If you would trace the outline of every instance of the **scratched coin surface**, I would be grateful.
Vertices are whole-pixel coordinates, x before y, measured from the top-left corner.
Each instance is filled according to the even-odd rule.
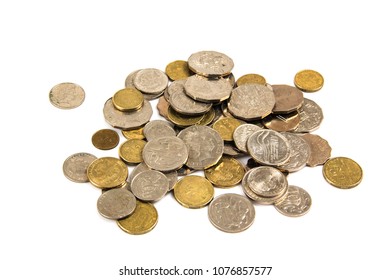
[[[293,133],[283,132],[281,134],[289,141],[290,145],[290,158],[288,162],[278,167],[281,171],[295,172],[305,167],[308,160],[310,156],[311,152],[309,144],[299,135]]]
[[[215,103],[220,102],[229,98],[232,91],[232,86],[228,80],[222,78],[220,79],[209,79],[202,76],[197,75],[193,75],[187,79],[184,85],[185,93],[192,99],[204,102],[213,102]]]
[[[226,193],[228,194],[223,194],[215,198],[210,204],[208,210],[208,214],[210,222],[218,229],[222,231],[230,233],[234,233],[241,232],[247,229],[253,224],[255,216],[255,209],[251,201],[245,197],[241,195],[230,193]]]
[[[80,153],[76,153],[70,156],[64,161],[63,166],[63,172],[65,176],[65,177],[74,182],[81,183],[85,182],[89,182],[89,180],[87,174],[87,169],[90,164],[95,160],[97,159],[97,157],[91,154],[82,152]]]
[[[240,161],[236,159],[231,157],[223,156],[219,162],[215,165],[209,168],[204,171],[206,177],[211,183],[217,187],[225,188],[234,186],[240,183],[245,173],[245,170],[243,166]]]
[[[273,113],[288,113],[296,110],[301,107],[304,101],[303,93],[298,88],[287,85],[271,85],[275,96],[275,105],[273,109]]]
[[[170,104],[176,112],[186,115],[201,115],[206,113],[211,109],[212,105],[212,103],[206,103],[197,101],[189,97],[184,91],[184,86],[181,91],[174,91],[169,97],[169,102]]]
[[[247,148],[247,141],[249,137],[250,136],[256,131],[260,130],[262,128],[258,126],[253,124],[242,124],[236,128],[233,133],[233,139],[235,144],[238,149],[245,153],[248,153]]]
[[[149,68],[140,70],[136,73],[133,82],[135,87],[140,91],[145,94],[158,94],[163,92],[168,85],[169,80],[166,74],[162,71],[158,69],[152,68]]]
[[[274,197],[280,195],[287,188],[288,184],[287,180],[284,174],[277,169],[273,167],[265,166],[261,166],[259,167],[253,168],[247,178],[250,189],[255,193],[261,196],[266,197]]]
[[[229,117],[224,117],[226,118],[221,118],[214,123],[212,127],[220,134],[221,138],[225,141],[233,141],[233,134],[236,128],[242,124],[243,123],[242,121],[235,118]]]
[[[349,158],[345,157],[337,157],[329,159],[324,165],[323,168],[323,174],[327,182],[336,187],[342,189],[349,189],[357,186],[362,180],[363,175],[363,171],[359,164],[353,160]]]
[[[331,155],[331,150],[332,150],[328,142],[324,139],[318,135],[308,133],[301,136],[308,144],[311,152],[308,160],[307,163],[308,166],[312,167],[324,164],[330,157]]]
[[[90,164],[87,170],[87,175],[91,183],[98,188],[105,189],[119,187],[125,184],[128,174],[128,169],[125,163],[118,158],[110,157],[103,157],[97,159]]]
[[[131,139],[122,143],[120,147],[119,148],[119,156],[125,163],[130,164],[136,164],[142,162],[143,158],[142,157],[142,153],[144,148],[146,144],[146,141],[138,139]]]
[[[150,202],[154,202],[159,200],[165,196],[169,189],[169,182],[166,176],[162,173],[158,171],[152,170],[147,170],[142,172],[141,172],[134,177],[131,183],[131,190],[134,195],[140,200]]]
[[[77,107],[81,105],[85,98],[85,93],[82,87],[74,83],[61,83],[51,88],[49,95],[49,99],[52,105],[58,108],[63,109],[72,109]]]
[[[274,205],[277,210],[284,215],[291,217],[297,217],[305,215],[309,210],[311,206],[312,202],[310,195],[303,189],[299,187],[290,185],[288,188],[287,196],[284,200]]]
[[[224,76],[230,74],[230,73],[234,66],[233,60],[225,54],[219,52],[213,51],[201,51],[193,54],[188,58],[188,65],[191,70],[196,73],[203,76],[207,77]]]
[[[295,128],[295,132],[302,133],[311,132],[319,128],[320,125],[323,119],[323,113],[321,108],[318,104],[311,100],[306,98],[304,98],[304,100],[303,105],[299,108],[298,112],[300,116],[300,121],[296,129]]]
[[[322,75],[316,71],[312,70],[304,70],[297,73],[294,78],[294,83],[297,88],[303,91],[308,92],[314,92],[319,90],[323,87],[324,81],[324,79]]]
[[[111,189],[101,194],[97,202],[97,208],[99,213],[104,217],[110,219],[115,219],[115,220],[127,217],[128,216],[133,213],[136,207],[136,199],[134,195],[130,191],[125,188],[117,188],[115,189]]]
[[[255,83],[256,84],[265,85],[266,83],[266,79],[262,76],[258,74],[246,74],[242,76],[237,80],[236,85],[239,86],[245,84],[251,84]]]
[[[101,129],[93,134],[92,139],[92,144],[98,149],[105,150],[109,150],[115,148],[119,143],[119,136],[117,132],[111,129]]]
[[[205,178],[200,176],[194,175],[191,175],[184,177],[177,182],[173,190],[175,199],[183,206],[189,208],[200,208],[205,206],[213,199],[214,195],[214,188],[212,184]]]
[[[139,109],[143,106],[144,98],[141,92],[134,88],[126,88],[120,90],[116,92],[112,98],[112,101],[115,108],[121,111],[134,111]]]
[[[168,64],[165,69],[165,72],[172,81],[184,79],[192,75],[192,74],[188,66],[188,65],[187,61],[180,60],[176,60]]]
[[[176,133],[173,128],[173,125],[169,122],[162,120],[153,120],[146,124],[144,128],[144,134],[147,140],[150,141],[157,138],[171,136],[176,136]]]

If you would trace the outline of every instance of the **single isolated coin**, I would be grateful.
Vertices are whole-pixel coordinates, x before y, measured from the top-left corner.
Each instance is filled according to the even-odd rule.
[[[102,189],[106,189],[119,187],[125,185],[128,174],[128,169],[125,163],[119,159],[112,157],[103,157],[97,159],[90,164],[87,170],[87,175],[91,183],[95,186]]]
[[[225,54],[219,52],[213,51],[201,51],[191,55],[188,59],[188,63],[189,69],[198,74],[207,77],[216,77],[225,76],[231,73],[234,66],[233,60]]]
[[[169,79],[173,81],[178,80],[185,79],[190,76],[192,75],[192,74],[188,66],[188,65],[187,61],[179,60],[177,60],[170,63],[166,66],[165,72],[169,78]]]
[[[72,109],[77,107],[81,105],[85,98],[85,93],[82,87],[74,83],[61,83],[51,88],[49,95],[49,99],[52,105],[58,108],[63,109]]]
[[[290,185],[288,188],[287,196],[284,200],[274,205],[277,210],[282,214],[286,216],[293,217],[297,217],[302,216],[308,212],[311,206],[312,202],[310,195],[303,189],[299,187]]]
[[[82,152],[81,153],[77,153],[70,156],[64,161],[63,166],[63,172],[65,176],[65,177],[74,182],[78,183],[89,182],[89,180],[87,174],[87,169],[90,164],[95,160],[97,159],[97,157],[91,154]]]
[[[111,189],[101,194],[97,202],[97,208],[99,213],[104,217],[108,219],[113,219],[115,220],[124,218],[128,216],[133,213],[136,207],[136,199],[134,195],[130,191],[125,188],[114,188],[116,189]]]
[[[304,70],[297,73],[294,78],[294,83],[297,88],[303,91],[308,92],[315,92],[319,90],[323,87],[324,81],[324,79],[322,75],[316,71],[312,70]]]
[[[115,148],[119,143],[119,136],[117,132],[111,129],[101,129],[93,134],[92,139],[92,143],[97,149],[104,150],[109,150]]]
[[[176,184],[174,188],[174,196],[177,201],[183,206],[187,208],[200,208],[205,206],[213,199],[214,195],[214,187],[206,178],[199,176],[194,175],[190,175],[182,178]]]
[[[357,186],[362,180],[363,175],[363,171],[359,164],[353,160],[349,158],[345,157],[337,157],[329,159],[324,165],[323,168],[323,174],[327,182],[336,187],[342,189],[349,189]]]

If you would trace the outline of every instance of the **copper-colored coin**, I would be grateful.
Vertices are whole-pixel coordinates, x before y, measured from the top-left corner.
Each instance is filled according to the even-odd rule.
[[[117,132],[113,130],[109,129],[101,129],[93,134],[92,138],[92,142],[94,146],[98,149],[103,150],[107,150],[115,148],[118,145],[119,141],[119,136]]]
[[[312,167],[323,164],[330,158],[331,154],[331,148],[327,141],[319,136],[317,135],[311,134],[309,133],[302,136],[304,140],[306,140],[310,147],[311,153],[307,163],[308,166]]]
[[[240,161],[236,159],[231,157],[223,156],[219,162],[215,165],[209,168],[204,171],[206,178],[213,184],[218,187],[226,188],[234,186],[238,184],[242,179],[245,173],[245,170],[243,166]]]
[[[146,141],[137,139],[130,139],[132,140],[128,140],[121,145],[119,149],[119,156],[125,163],[130,164],[136,164],[142,162],[142,153],[143,149],[146,144]]]
[[[242,124],[243,124],[243,122],[234,118],[228,117],[224,118],[222,118],[217,121],[213,124],[213,129],[214,129],[220,134],[221,138],[225,141],[233,141],[233,134],[235,129]]]
[[[264,85],[266,84],[266,80],[263,76],[256,74],[247,74],[242,76],[237,80],[236,85],[239,86],[243,84],[253,83],[258,84]]]
[[[170,63],[166,66],[165,72],[169,78],[169,79],[173,81],[177,80],[184,79],[192,75],[192,74],[188,66],[188,65],[187,61],[179,60],[177,60]]]
[[[275,105],[273,109],[273,113],[288,113],[296,110],[302,106],[304,100],[303,98],[303,94],[300,90],[295,87],[290,86],[286,85],[272,85],[273,90],[275,97]]]
[[[189,208],[200,208],[205,206],[213,199],[214,195],[214,187],[206,178],[199,176],[194,175],[190,175],[183,178],[178,181],[175,186],[173,190],[175,199],[183,206]]]
[[[136,139],[141,140],[145,138],[143,131],[144,127],[142,127],[140,128],[128,130],[122,130],[122,133],[125,138],[129,140],[132,139]]]
[[[266,117],[262,120],[263,125],[268,128],[276,131],[281,132],[293,131],[298,127],[300,120],[300,116],[297,111],[286,114],[272,114]]]
[[[126,111],[128,112],[137,110],[141,108],[143,104],[144,100],[144,96],[141,92],[134,88],[126,88],[120,90],[116,92],[112,98],[112,101],[115,108],[121,111]]]
[[[304,70],[299,72],[295,75],[294,82],[295,86],[299,89],[306,92],[314,92],[319,90],[323,87],[324,81],[324,79],[322,75],[316,71],[312,70]]]
[[[87,173],[88,178],[91,183],[95,186],[102,189],[119,187],[125,185],[128,174],[128,169],[126,165],[120,159],[112,157],[103,157],[95,160],[88,166]]]
[[[345,157],[337,157],[330,159],[324,164],[323,169],[323,174],[327,182],[334,186],[338,188],[345,189],[349,189],[357,186],[362,180],[363,175],[363,171],[359,164],[353,160],[349,158]]]

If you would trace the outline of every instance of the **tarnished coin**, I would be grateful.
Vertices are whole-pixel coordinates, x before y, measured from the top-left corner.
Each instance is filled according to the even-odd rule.
[[[245,197],[237,194],[229,193],[227,194],[223,194],[215,198],[210,204],[208,210],[208,214],[210,222],[218,229],[225,232],[231,233],[235,233],[243,231],[249,228],[253,224],[255,216],[255,209],[252,203]]]
[[[190,116],[181,114],[177,112],[170,106],[168,108],[168,118],[171,122],[180,127],[187,127],[196,124],[200,122],[204,116],[205,115],[194,116]]]
[[[177,137],[169,136],[171,137],[163,137],[155,139],[147,143],[144,148],[142,156],[145,163],[151,168],[159,171],[166,172],[173,171],[178,169],[182,167],[186,162],[188,158],[188,150],[186,145],[183,140]]]
[[[279,196],[287,188],[288,184],[286,177],[278,169],[271,167],[265,166],[261,166],[251,170],[250,175],[248,175],[248,183],[251,190],[257,194],[264,197],[272,197]]]
[[[236,159],[231,157],[223,156],[219,162],[215,165],[209,168],[204,171],[206,177],[214,186],[225,188],[234,186],[238,184],[242,179],[245,173],[245,170],[243,166],[240,161]]]
[[[307,163],[308,166],[312,167],[324,164],[330,157],[331,155],[331,150],[332,150],[328,142],[320,136],[308,133],[301,136],[308,144],[310,148],[311,153]]]
[[[194,75],[186,79],[184,86],[186,94],[193,99],[204,102],[215,102],[213,103],[220,102],[226,100],[230,97],[232,91],[232,87],[228,80],[222,79],[209,79],[198,75]]]
[[[121,111],[131,112],[139,109],[143,106],[144,98],[141,92],[134,88],[126,88],[120,90],[116,92],[112,98],[112,101],[115,108]]]
[[[275,204],[275,208],[284,215],[291,217],[298,217],[303,215],[307,213],[311,207],[312,201],[310,195],[303,189],[299,187],[290,185],[288,188],[287,196],[284,200],[280,202]]]
[[[64,161],[63,166],[63,172],[66,178],[67,178],[72,181],[79,183],[88,182],[89,180],[87,174],[87,169],[90,164],[95,160],[98,158],[92,154],[80,152],[82,153],[77,153],[70,156]]]
[[[330,159],[324,164],[323,169],[323,175],[327,182],[336,187],[342,189],[349,189],[357,186],[362,180],[363,175],[363,171],[359,164],[353,160],[349,158],[345,157],[336,157],[331,159]]]
[[[304,101],[303,94],[300,90],[294,87],[287,85],[271,85],[275,96],[275,105],[273,109],[273,113],[277,114],[278,113],[282,114],[289,113],[296,110],[301,107]]]
[[[231,114],[238,118],[245,120],[255,120],[263,118],[270,114],[275,104],[275,99],[273,91],[267,87],[262,85],[256,84],[245,84],[233,89],[230,99],[228,103],[228,109]]]
[[[124,218],[128,216],[133,213],[136,207],[136,199],[134,195],[130,191],[125,188],[118,188],[114,189],[111,189],[101,194],[97,202],[97,208],[99,213],[104,217],[110,219],[115,219],[115,220]]]
[[[212,166],[218,162],[222,156],[223,152],[223,141],[218,132],[211,128],[206,126],[201,126],[195,125],[184,129],[178,134],[178,137],[183,140],[188,149],[188,159],[186,165],[191,168],[198,170],[206,169]]]
[[[290,158],[288,162],[277,168],[283,171],[294,172],[299,170],[306,166],[306,164],[310,156],[311,152],[310,147],[306,141],[302,137],[298,135],[293,133],[283,132],[282,135],[287,138],[290,144]]]
[[[302,133],[311,132],[317,129],[320,125],[323,119],[323,113],[321,108],[318,104],[311,100],[306,98],[304,98],[304,102],[302,106],[299,108],[298,112],[300,116],[300,121],[296,129],[295,128],[295,132]]]
[[[206,113],[211,109],[212,105],[212,103],[206,103],[197,101],[189,97],[184,91],[184,86],[182,90],[182,91],[177,90],[170,94],[169,101],[170,104],[175,111],[184,115],[196,116],[197,115],[202,115]]]
[[[188,65],[191,70],[196,73],[203,76],[207,77],[224,76],[230,74],[234,66],[233,60],[225,54],[219,52],[213,51],[201,51],[191,55],[188,59]]]
[[[162,120],[153,120],[146,124],[144,128],[144,134],[147,140],[150,141],[157,138],[171,136],[176,136],[176,133],[173,128],[173,125],[169,122]]]
[[[85,93],[82,87],[76,84],[72,83],[61,83],[51,88],[49,95],[49,99],[52,105],[58,108],[63,109],[72,109],[77,107],[81,105],[85,98]]]
[[[140,70],[136,73],[133,82],[135,87],[143,93],[146,94],[159,94],[163,92],[168,85],[168,78],[166,74],[162,71],[158,69],[150,68]]]
[[[236,85],[239,86],[245,84],[255,84],[266,85],[266,79],[262,76],[258,74],[247,74],[242,76],[237,80]]]
[[[312,70],[304,70],[297,73],[294,78],[294,83],[296,87],[303,91],[308,92],[314,92],[319,90],[323,87],[324,81],[324,79],[322,75],[316,71]]]
[[[248,139],[247,144],[247,148],[250,155],[258,162],[265,165],[275,166],[279,166],[286,163],[290,157],[290,145],[287,139],[283,135],[278,132],[272,130],[266,129],[260,129],[252,134]]]
[[[136,235],[144,234],[151,231],[156,225],[158,220],[158,214],[156,208],[152,205],[154,204],[142,202],[137,200],[136,203],[136,208],[134,212],[129,216],[123,219],[118,220],[117,223],[120,228],[127,233],[131,234]]]
[[[294,131],[298,126],[300,122],[300,114],[296,111],[285,114],[271,114],[266,117],[262,120],[263,125],[268,128],[276,131],[281,132]]]
[[[128,174],[128,169],[125,163],[118,158],[110,157],[103,157],[97,159],[90,164],[87,170],[87,175],[91,183],[95,186],[99,188],[104,189],[113,188],[121,186],[125,184]]]
[[[111,98],[105,103],[103,111],[105,119],[110,125],[116,128],[123,130],[129,130],[140,127],[146,124],[150,119],[153,113],[151,105],[149,101],[145,100],[141,109],[137,111],[131,112],[123,112],[116,109],[113,104]]]
[[[183,206],[189,208],[200,208],[205,206],[213,199],[214,195],[214,189],[212,184],[208,180],[203,177],[194,175],[190,175],[182,178],[176,184],[173,191],[175,199]]]
[[[224,117],[226,118],[221,118],[213,124],[213,129],[215,129],[219,134],[224,141],[233,141],[233,134],[236,128],[242,124],[243,122],[234,118],[228,117]]]
[[[234,131],[233,135],[233,139],[235,144],[238,149],[245,153],[248,153],[246,144],[249,137],[251,135],[256,131],[262,129],[258,126],[253,124],[241,124],[241,125],[237,127]]]
[[[180,60],[176,60],[168,64],[165,69],[165,72],[169,78],[173,81],[177,80],[184,79],[192,75],[192,74],[188,66],[188,65],[187,61]]]
[[[123,136],[127,139],[129,140],[132,139],[137,139],[141,140],[146,138],[145,137],[143,133],[143,127],[140,127],[142,128],[138,128],[129,130],[123,130],[121,131]]]
[[[129,74],[126,78],[125,83],[125,87],[128,88],[135,88],[134,83],[134,78],[135,76],[141,69],[134,71]]]
[[[93,134],[92,139],[92,144],[98,149],[105,150],[109,150],[115,148],[119,143],[119,136],[117,132],[111,129],[101,129]]]
[[[165,196],[169,189],[169,182],[166,176],[162,173],[158,171],[152,170],[146,170],[136,175],[133,179],[131,183],[131,190],[134,195],[139,199],[143,201],[154,202],[159,200]]]
[[[138,139],[131,139],[126,141],[120,146],[119,151],[119,156],[125,163],[130,164],[136,164],[142,162],[143,158],[142,157],[142,153],[144,148],[146,144],[146,141]]]

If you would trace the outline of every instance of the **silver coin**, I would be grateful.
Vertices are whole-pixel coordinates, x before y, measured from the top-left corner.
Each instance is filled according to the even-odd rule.
[[[224,147],[224,142],[218,132],[211,128],[206,126],[201,126],[196,125],[183,129],[178,135],[178,137],[183,140],[188,149],[188,159],[186,165],[192,169],[201,170],[206,169],[217,163],[222,156]]]
[[[223,154],[228,155],[234,157],[238,157],[244,155],[233,143],[225,142],[224,145]]]
[[[129,183],[125,186],[129,189],[128,190],[132,191],[131,190],[131,183],[134,177],[140,173],[144,171],[150,170],[150,168],[143,162],[142,162],[138,164],[138,165],[134,167],[132,171],[128,177],[127,182]]]
[[[228,102],[226,101],[222,102],[221,102],[220,106],[221,106],[222,113],[224,117],[230,117],[235,118],[228,110]]]
[[[271,113],[273,108],[275,104],[275,99],[273,91],[267,87],[259,84],[244,84],[239,86],[232,91],[230,99],[228,103],[228,109],[231,114],[238,118],[245,120],[257,120],[265,117]]]
[[[197,101],[189,97],[185,92],[184,88],[183,86],[181,91],[177,90],[170,94],[169,98],[169,102],[170,104],[176,112],[186,115],[201,115],[206,113],[211,109],[212,105],[212,103],[206,103]]]
[[[78,183],[89,182],[89,180],[87,176],[87,169],[90,164],[95,160],[98,158],[92,154],[80,152],[82,153],[77,153],[70,156],[64,161],[63,166],[63,172],[66,178],[70,180]]]
[[[154,202],[160,200],[168,192],[169,188],[169,182],[166,176],[162,173],[158,171],[152,170],[148,170],[140,173],[135,176],[132,181],[131,186],[131,190],[134,195],[140,200],[150,202]]]
[[[145,100],[150,100],[148,101],[156,99],[160,97],[164,94],[165,90],[161,92],[156,94],[147,94],[143,93],[144,99]]]
[[[167,178],[169,182],[169,186],[168,191],[171,191],[174,187],[176,183],[178,180],[178,171],[173,171],[169,172],[164,172],[164,174]]]
[[[287,188],[288,184],[287,180],[283,173],[277,169],[272,167],[265,166],[261,166],[256,168],[251,169],[251,171],[247,179],[248,185],[251,190],[258,195],[265,197],[274,197],[280,195]]]
[[[142,154],[143,159],[147,166],[153,169],[164,172],[168,172],[176,170],[182,167],[186,162],[188,158],[188,150],[186,145],[183,140],[177,137],[169,136],[171,137],[163,137],[155,139],[147,143],[144,148]]]
[[[230,233],[234,233],[241,232],[249,228],[253,224],[255,216],[255,209],[252,203],[245,197],[241,195],[229,193],[227,194],[223,194],[217,197],[212,201],[208,207],[208,214],[210,222],[218,229]]]
[[[104,217],[110,219],[114,219],[116,220],[124,218],[132,214],[136,207],[136,199],[134,195],[130,191],[125,188],[119,188],[113,189],[108,190],[101,194],[97,202],[97,208],[99,213]]]
[[[179,92],[184,91],[184,85],[186,81],[186,79],[181,79],[183,80],[178,80],[171,82],[167,88],[164,93],[164,97],[165,97],[168,102],[170,98],[170,95],[178,91]]]
[[[124,130],[128,130],[141,127],[149,121],[153,113],[152,108],[150,102],[145,100],[141,109],[137,111],[131,112],[123,112],[116,109],[113,104],[111,97],[105,103],[103,111],[105,119],[111,126]]]
[[[247,144],[247,148],[250,155],[258,162],[265,165],[275,166],[279,166],[289,161],[290,155],[290,146],[289,142],[283,135],[278,132],[272,130],[266,129],[260,129],[252,134],[248,139]]]
[[[198,75],[194,75],[187,78],[187,79],[184,85],[185,93],[190,97],[195,100],[206,102],[220,102],[229,98],[232,91],[232,87],[229,81],[224,79],[209,79]]]
[[[305,167],[308,160],[310,156],[311,152],[309,144],[303,138],[296,134],[285,132],[280,133],[289,141],[290,145],[290,158],[288,162],[278,167],[281,170],[291,172],[295,172]]]
[[[289,185],[287,195],[284,200],[276,204],[275,203],[275,207],[278,211],[284,215],[291,217],[298,217],[303,215],[307,213],[311,207],[312,201],[310,195],[303,189],[299,187]]]
[[[134,71],[129,74],[126,78],[125,83],[125,87],[128,88],[135,88],[134,83],[134,78],[135,76],[141,69]]]
[[[300,116],[300,121],[297,128],[296,127],[295,132],[302,133],[311,132],[319,128],[320,125],[323,119],[323,113],[321,108],[318,104],[311,100],[306,98],[304,98],[304,100],[303,104],[298,110],[298,112]]]
[[[234,64],[232,59],[226,55],[222,53],[213,51],[201,51],[191,55],[188,59],[188,65],[191,70],[196,73],[206,77],[219,76],[224,76],[229,74],[233,68]]]
[[[247,148],[247,141],[250,135],[251,135],[255,132],[261,129],[262,128],[258,126],[253,124],[242,124],[235,129],[233,135],[233,139],[236,146],[239,150],[245,153],[248,153]]]
[[[63,109],[72,109],[77,107],[81,105],[85,98],[85,93],[82,87],[74,83],[61,83],[51,88],[49,95],[49,99],[52,105],[58,108]]]
[[[169,80],[167,75],[162,71],[158,69],[150,68],[140,70],[136,73],[133,82],[135,87],[142,92],[146,94],[158,94],[162,93],[168,85]]]
[[[176,136],[176,132],[173,128],[173,124],[169,122],[162,120],[153,120],[146,124],[143,129],[143,132],[147,140],[150,141],[157,138],[169,136]]]

